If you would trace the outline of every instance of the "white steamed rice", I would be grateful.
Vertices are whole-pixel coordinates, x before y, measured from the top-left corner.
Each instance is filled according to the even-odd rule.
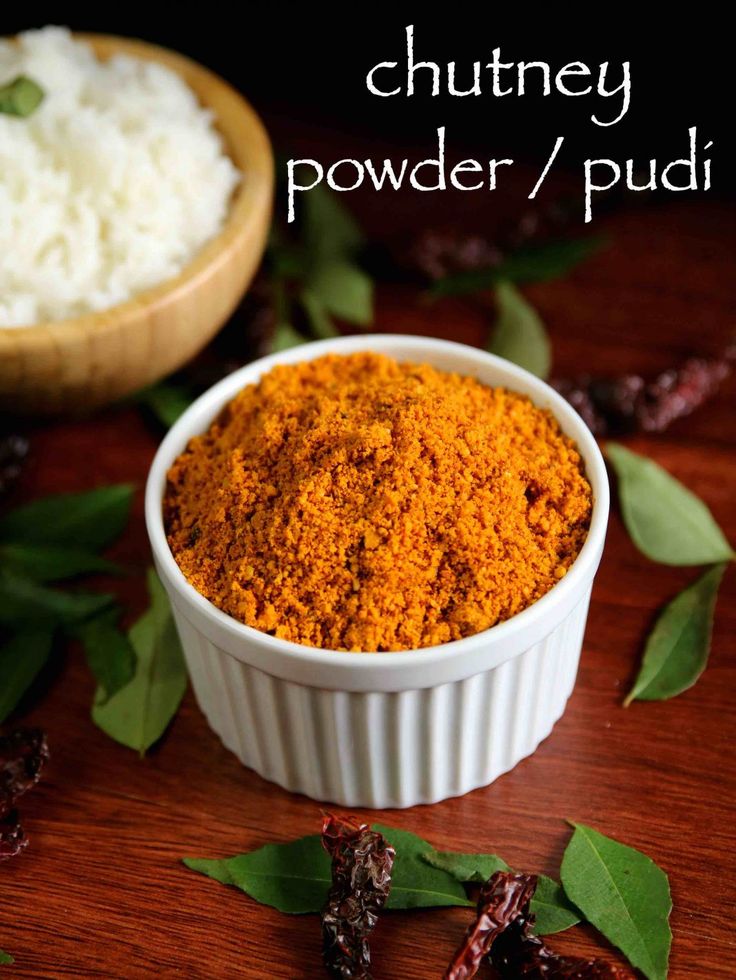
[[[178,75],[160,65],[121,55],[101,64],[88,46],[72,39],[67,29],[47,28],[22,34],[18,44],[0,40],[0,85],[23,73],[39,83],[46,93],[41,106],[27,119],[0,114],[0,326],[17,326],[67,318],[109,307],[176,275],[222,227],[239,173],[225,153],[209,114]]]

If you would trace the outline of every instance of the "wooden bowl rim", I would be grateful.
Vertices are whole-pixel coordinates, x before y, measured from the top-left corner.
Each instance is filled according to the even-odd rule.
[[[98,57],[104,60],[119,53],[164,64],[182,77],[204,108],[211,108],[209,99],[201,98],[199,87],[209,87],[227,102],[249,133],[248,142],[230,138],[235,125],[213,110],[213,123],[220,133],[228,153],[238,146],[252,163],[233,193],[228,215],[222,228],[176,276],[135,294],[121,303],[78,317],[36,323],[18,327],[0,326],[0,345],[11,342],[14,348],[45,346],[68,337],[119,326],[151,314],[163,304],[177,301],[207,279],[213,267],[230,260],[229,245],[248,233],[249,226],[260,217],[264,195],[270,199],[273,185],[273,156],[270,141],[261,119],[245,97],[216,73],[183,54],[143,40],[102,33],[74,32],[72,37],[91,45]],[[196,79],[199,84],[194,88],[191,79]]]

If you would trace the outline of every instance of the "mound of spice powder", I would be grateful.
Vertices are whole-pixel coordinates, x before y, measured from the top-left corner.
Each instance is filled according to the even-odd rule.
[[[566,573],[584,543],[593,499],[578,451],[550,413],[534,406],[528,398],[468,378],[366,352],[276,367],[256,384],[246,387],[227,406],[205,434],[194,438],[169,470],[164,512],[168,539],[177,562],[191,584],[219,608],[244,623],[283,639],[321,648],[356,651],[409,650],[467,637],[507,619],[541,597]]]

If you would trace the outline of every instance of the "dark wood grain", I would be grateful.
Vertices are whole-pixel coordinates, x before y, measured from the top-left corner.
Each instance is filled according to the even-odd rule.
[[[24,855],[0,868],[0,947],[14,953],[17,962],[1,975],[12,977],[141,977],[152,976],[292,978],[321,976],[318,923],[314,917],[287,917],[183,868],[182,855],[220,856],[316,830],[320,804],[283,792],[242,767],[209,730],[190,695],[162,743],[143,760],[102,736],[88,718],[93,684],[78,649],[60,655],[24,722],[47,728],[53,756],[42,784],[24,800],[23,813],[31,843]],[[596,583],[578,681],[566,714],[535,755],[489,787],[434,806],[379,813],[380,819],[416,831],[443,848],[495,850],[517,867],[556,875],[569,830],[565,818],[582,821],[647,852],[669,873],[674,897],[672,978],[734,977],[735,788],[733,763],[736,615],[736,576],[729,570],[720,597],[710,666],[697,687],[671,702],[620,706],[634,674],[643,636],[659,606],[695,577],[694,570],[657,567],[635,552],[614,509],[602,568]],[[604,223],[612,244],[565,280],[528,289],[553,334],[556,372],[664,369],[691,350],[713,350],[726,341],[735,323],[733,209],[705,199],[622,213]],[[139,487],[133,519],[113,555],[132,569],[129,577],[112,582],[133,617],[145,603],[142,571],[150,559],[142,519],[142,486],[159,436],[132,407],[107,410],[87,420],[49,424],[33,433],[33,453],[15,499],[130,479]],[[710,405],[663,436],[637,437],[630,444],[657,459],[705,499],[732,540],[736,540],[733,380]],[[376,978],[439,978],[467,922],[466,910],[387,914],[373,941]],[[380,291],[377,329],[435,334],[476,343],[482,340],[483,320],[457,300],[422,307],[413,291],[397,287]],[[375,198],[358,199],[373,234],[427,224],[425,196],[416,195],[375,207]],[[503,201],[479,207],[450,195],[442,206],[470,227],[493,221]],[[555,940],[560,949],[617,956],[588,929],[577,928]]]

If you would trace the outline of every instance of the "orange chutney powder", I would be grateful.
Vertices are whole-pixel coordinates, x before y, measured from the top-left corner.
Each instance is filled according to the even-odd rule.
[[[511,617],[545,594],[566,572],[580,551],[589,526],[593,498],[580,455],[551,414],[520,395],[426,366],[403,363],[371,352],[274,367],[258,384],[247,386],[229,403],[205,434],[194,438],[170,468],[164,503],[165,522],[171,550],[188,581],[215,605],[241,622],[284,639],[321,648],[357,651],[409,650],[467,637]]]

